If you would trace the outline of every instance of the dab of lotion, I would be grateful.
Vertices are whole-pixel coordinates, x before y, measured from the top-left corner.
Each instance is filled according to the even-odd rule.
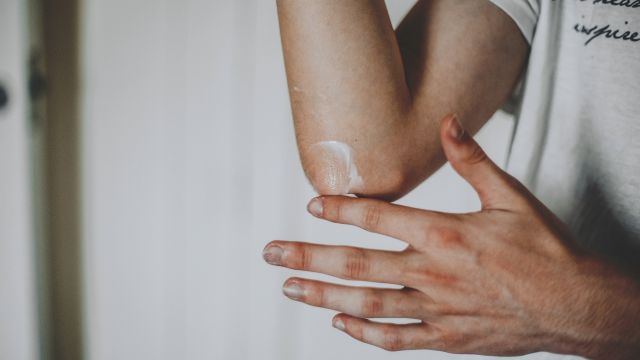
[[[358,172],[354,159],[353,152],[350,146],[344,143],[336,141],[323,141],[313,145],[308,149],[315,154],[315,156],[320,158],[322,173],[317,175],[321,176],[323,181],[316,185],[316,191],[324,195],[343,195],[356,192],[362,187],[363,181]]]

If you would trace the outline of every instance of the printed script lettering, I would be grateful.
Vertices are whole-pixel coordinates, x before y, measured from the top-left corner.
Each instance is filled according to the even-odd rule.
[[[640,6],[640,0],[580,0],[581,2],[590,1],[595,5],[600,4],[604,5],[619,6],[633,8],[639,8]]]
[[[640,42],[640,32],[629,30],[630,23],[628,20],[624,22],[624,26],[620,25],[608,24],[587,25],[580,23],[576,23],[574,26],[574,30],[578,33],[586,36],[588,38],[583,45],[587,46],[595,40],[598,39],[617,40],[632,43],[636,43]],[[629,8],[640,8],[640,0],[578,0],[581,2],[591,2],[594,6],[598,5],[624,7]]]
[[[611,39],[621,40],[633,42],[640,42],[640,35],[638,32],[634,32],[626,31],[618,29],[614,29],[609,25],[601,26],[597,25],[589,27],[581,24],[577,24],[573,27],[575,31],[580,33],[585,34],[589,37],[584,46],[588,45],[594,40],[600,37]]]

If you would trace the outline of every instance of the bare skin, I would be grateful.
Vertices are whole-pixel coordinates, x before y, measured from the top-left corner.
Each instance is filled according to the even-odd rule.
[[[510,18],[486,0],[420,0],[394,34],[383,0],[277,0],[278,10],[298,148],[306,175],[321,195],[337,195],[335,184],[344,184],[335,175],[337,157],[333,153],[312,150],[318,142],[338,141],[351,147],[362,183],[349,191],[361,197],[394,200],[407,193],[441,166],[446,159],[479,193],[483,210],[467,214],[448,214],[403,207],[372,199],[322,196],[311,201],[308,210],[321,219],[357,226],[405,241],[409,247],[400,252],[277,241],[264,248],[265,260],[274,265],[332,275],[336,277],[401,285],[402,289],[359,288],[292,277],[284,285],[284,293],[294,300],[342,312],[334,318],[334,326],[358,340],[390,350],[433,349],[456,353],[515,355],[539,351],[575,354],[598,359],[640,359],[640,287],[636,276],[628,275],[601,260],[580,251],[563,224],[523,186],[492,163],[471,137],[504,102],[519,79],[528,51],[526,42]],[[462,136],[450,135],[456,121],[448,117],[440,128],[440,118],[452,111],[459,114],[467,130]],[[410,325],[382,324],[370,318],[411,318],[419,321]]]
[[[303,166],[309,179],[320,194],[336,194],[333,158],[329,154],[313,150],[313,144],[324,141],[339,141],[353,148],[356,164],[364,183],[350,192],[363,196],[394,200],[407,193],[439,168],[444,162],[438,135],[439,120],[448,113],[458,112],[472,134],[479,130],[507,98],[518,81],[528,54],[526,42],[511,19],[488,1],[470,0],[420,0],[394,34],[384,2],[380,0],[277,0],[278,12],[297,141]]]
[[[264,250],[265,260],[274,265],[326,274],[349,280],[359,280],[401,285],[401,290],[346,286],[292,277],[284,285],[284,293],[294,300],[341,312],[333,319],[333,325],[356,339],[388,350],[431,349],[449,352],[491,355],[517,355],[540,351],[579,355],[596,359],[638,359],[640,355],[640,287],[637,281],[602,261],[578,250],[564,225],[521,184],[493,163],[454,117],[446,117],[439,133],[445,154],[455,170],[477,191],[482,204],[481,211],[465,214],[449,214],[398,206],[378,200],[335,196],[321,196],[310,201],[309,211],[318,218],[338,223],[356,225],[366,230],[392,237],[407,243],[407,249],[398,252],[282,241],[271,242]],[[419,321],[406,325],[380,323],[367,318],[411,318]]]

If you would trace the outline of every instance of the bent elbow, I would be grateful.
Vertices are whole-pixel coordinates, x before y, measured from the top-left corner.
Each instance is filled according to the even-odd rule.
[[[352,193],[359,197],[373,198],[391,202],[398,200],[411,191],[416,186],[412,186],[410,179],[404,171],[397,169],[373,168],[368,169],[371,173],[367,178],[365,185],[357,192]]]
[[[391,202],[399,199],[405,195],[414,188],[403,171],[393,170],[371,167],[363,167],[356,178],[351,177],[340,164],[330,163],[312,160],[310,165],[305,167],[305,173],[310,183],[316,192],[320,195],[344,195],[351,194],[359,197],[374,198]]]
[[[394,166],[387,161],[365,160],[361,158],[357,159],[348,145],[337,141],[326,141],[312,145],[302,156],[304,171],[311,184],[319,195],[344,195],[351,194],[361,197],[377,198],[389,201],[394,201],[405,195],[416,186],[414,179],[405,169],[398,166]]]

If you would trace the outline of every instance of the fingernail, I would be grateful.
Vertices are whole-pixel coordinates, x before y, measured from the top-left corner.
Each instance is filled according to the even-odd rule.
[[[323,214],[323,207],[322,200],[319,198],[313,198],[308,205],[307,210],[313,215],[320,218]]]
[[[278,246],[273,245],[269,246],[263,250],[263,257],[266,262],[273,265],[280,265],[283,253],[283,249]]]
[[[295,300],[298,300],[302,298],[304,294],[304,290],[303,287],[298,284],[294,283],[288,283],[283,286],[283,293],[288,297]]]
[[[452,115],[454,121],[450,121],[449,129],[450,135],[454,138],[461,141],[464,135],[464,129],[461,124],[457,116],[458,115]]]
[[[345,331],[345,327],[344,322],[340,319],[335,319],[332,326],[341,331]]]

